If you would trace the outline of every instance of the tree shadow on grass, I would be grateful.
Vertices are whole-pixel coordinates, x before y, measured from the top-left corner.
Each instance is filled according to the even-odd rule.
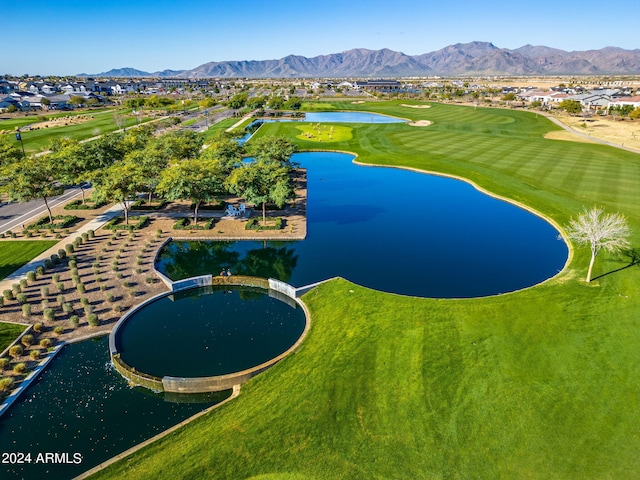
[[[603,274],[593,278],[592,280],[596,280],[604,277],[608,275],[622,271],[634,266],[640,266],[640,248],[634,248],[623,251],[619,254],[619,258],[621,262],[628,263],[624,266],[619,268]]]

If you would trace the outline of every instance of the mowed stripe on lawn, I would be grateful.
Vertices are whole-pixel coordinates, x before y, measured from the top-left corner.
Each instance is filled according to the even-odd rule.
[[[246,384],[239,398],[102,473],[97,478],[144,478],[152,476],[230,478],[304,478],[343,479],[380,478],[559,478],[627,478],[639,476],[637,418],[640,378],[639,269],[612,256],[600,256],[596,265],[598,280],[588,286],[582,283],[589,257],[587,249],[576,249],[572,264],[561,275],[539,286],[511,294],[480,299],[450,300],[419,299],[379,293],[339,279],[323,284],[304,296],[312,314],[312,329],[299,351]],[[362,162],[400,165],[461,175],[496,193],[520,200],[563,223],[588,204],[606,204],[607,211],[619,211],[629,216],[636,247],[640,242],[640,202],[631,202],[640,183],[637,155],[607,147],[541,139],[545,131],[558,128],[531,113],[487,110],[437,105],[423,111],[398,106],[400,102],[381,102],[357,107],[435,120],[451,124],[427,134],[419,128],[357,126],[352,141],[339,143],[342,150],[354,151]],[[293,134],[287,124],[270,124],[260,134]],[[493,141],[504,157],[494,162],[487,152]],[[582,175],[571,176],[572,169],[582,169]],[[389,151],[390,136],[396,151]]]

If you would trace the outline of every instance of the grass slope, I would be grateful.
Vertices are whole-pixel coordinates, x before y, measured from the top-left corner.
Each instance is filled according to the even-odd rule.
[[[20,325],[7,323],[0,323],[0,352],[4,351],[20,334],[24,331],[25,327]]]
[[[512,294],[478,299],[450,300],[419,299],[379,293],[338,279],[319,286],[304,297],[312,313],[312,330],[299,351],[245,385],[239,398],[102,472],[95,478],[253,478],[268,479],[461,478],[520,478],[559,479],[632,478],[640,476],[640,437],[637,433],[637,413],[640,406],[640,268],[626,261],[604,256],[597,261],[599,279],[586,286],[582,281],[588,262],[586,249],[579,249],[566,271],[546,283]],[[640,156],[611,148],[542,139],[543,133],[556,128],[545,119],[521,112],[436,105],[424,110],[409,109],[394,102],[357,105],[359,108],[435,122],[425,129],[403,125],[354,125],[353,140],[331,143],[331,148],[355,152],[363,162],[407,166],[461,175],[495,192],[526,202],[562,224],[585,205],[598,204],[627,215],[634,230],[633,246],[640,245]],[[297,135],[293,125],[271,123],[259,133]],[[299,141],[301,148],[317,148],[317,143]]]
[[[35,257],[58,243],[58,240],[52,241],[47,240],[31,241],[6,241],[0,241],[0,280],[12,273]]]

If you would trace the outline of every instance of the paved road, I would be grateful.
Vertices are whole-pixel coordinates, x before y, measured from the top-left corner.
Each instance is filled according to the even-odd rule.
[[[24,203],[13,202],[0,206],[0,233],[6,232],[18,226],[19,227],[23,224],[27,225],[35,217],[43,216],[41,215],[46,212],[46,208],[42,200],[35,200]],[[60,196],[48,199],[49,206],[53,208],[81,194],[80,189],[76,187],[68,189]]]

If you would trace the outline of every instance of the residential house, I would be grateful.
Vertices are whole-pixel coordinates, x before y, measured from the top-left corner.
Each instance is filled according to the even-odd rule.
[[[402,88],[402,84],[396,80],[381,80],[374,80],[356,81],[354,84],[354,89],[359,90],[369,90],[385,92],[398,91]]]
[[[14,106],[19,109],[21,108],[20,102],[10,95],[0,95],[0,111],[4,110],[10,107],[10,106]]]
[[[620,107],[628,105],[634,108],[640,108],[640,94],[635,96],[630,96],[618,98],[611,101],[609,105],[611,107],[615,107],[620,106]]]

